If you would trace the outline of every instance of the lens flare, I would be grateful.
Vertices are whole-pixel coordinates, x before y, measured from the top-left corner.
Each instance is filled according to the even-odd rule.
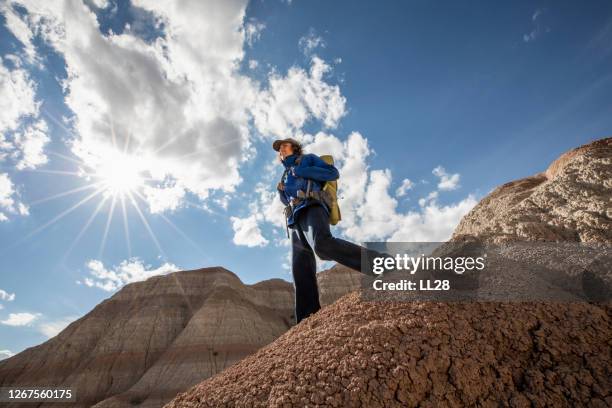
[[[103,189],[107,193],[113,196],[122,196],[134,191],[144,186],[145,182],[143,175],[143,167],[141,161],[136,157],[131,157],[121,152],[117,152],[107,156],[96,169],[95,177],[102,182]]]

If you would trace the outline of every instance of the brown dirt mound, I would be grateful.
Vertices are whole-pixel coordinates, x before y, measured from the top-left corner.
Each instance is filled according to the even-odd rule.
[[[611,339],[610,309],[587,304],[452,303],[364,302],[357,292],[352,292],[292,328],[274,342],[215,376],[177,396],[165,407],[270,407],[313,406],[349,407],[464,406],[468,405],[525,407],[532,406],[612,406],[610,361]]]

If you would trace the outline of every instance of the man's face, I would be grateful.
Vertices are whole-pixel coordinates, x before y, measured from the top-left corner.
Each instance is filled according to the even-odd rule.
[[[288,142],[285,142],[281,144],[279,149],[279,153],[282,159],[292,154],[293,154],[293,147],[292,143]]]

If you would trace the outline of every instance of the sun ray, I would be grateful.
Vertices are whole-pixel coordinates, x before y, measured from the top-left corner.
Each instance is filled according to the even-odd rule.
[[[146,218],[135,201],[131,192],[128,192],[128,196],[132,204],[136,210],[138,214],[154,243],[165,260],[167,257],[151,228]]]
[[[117,197],[116,195],[112,195],[112,200],[109,211],[102,238],[98,254],[98,258],[101,259],[103,254],[107,239],[108,233],[113,216],[116,203]]]
[[[128,132],[126,136],[125,141],[123,148],[123,152],[124,154],[128,154],[128,151],[131,140],[131,132]]]
[[[76,133],[74,133],[71,129],[66,126],[59,120],[46,109],[43,104],[42,110],[41,108],[42,113],[50,119],[57,125],[63,129],[66,133],[75,138],[77,137]]]
[[[210,259],[204,250],[183,231],[167,217],[161,213],[155,214],[159,216],[167,223],[188,242],[203,255],[209,260]],[[146,198],[141,194],[137,191],[135,191],[136,196],[141,199],[146,204]]]
[[[47,153],[54,156],[61,158],[65,160],[76,164],[79,165],[85,166],[86,164],[82,161],[65,155],[54,151],[48,150],[47,149]]]
[[[125,203],[125,199],[124,195],[120,195],[120,201],[122,209],[123,220],[124,232],[127,245],[128,249],[128,258],[132,257],[131,243],[129,234],[129,230],[127,213]]]
[[[201,205],[191,201],[187,199],[184,199],[184,201],[187,205],[188,206],[199,210],[203,210],[220,217],[224,215],[221,213],[209,207],[204,207]]]
[[[97,195],[103,192],[103,189],[98,189],[75,204],[69,208],[65,210],[47,222],[24,236],[20,239],[4,249],[6,250],[20,244],[35,235],[39,233],[64,217]]]
[[[75,193],[81,191],[94,188],[102,183],[100,182],[96,182],[79,187],[59,193],[43,198],[29,202],[29,205],[32,206],[48,201]]]
[[[83,235],[95,218],[101,209],[104,204],[108,199],[108,195],[100,201],[95,209],[73,241],[67,250],[62,258],[62,263],[64,263],[67,258],[77,244],[80,240]]]
[[[91,173],[60,170],[38,169],[23,169],[19,171],[28,172],[41,173],[59,175],[64,175],[75,176],[79,177],[88,176],[92,177],[96,175],[92,173]]]
[[[117,149],[117,143],[116,136],[113,119],[111,115],[109,118],[109,122],[111,130],[112,142],[114,148]]]
[[[178,278],[176,273],[170,274],[174,279],[189,309],[193,312],[193,307],[190,300],[185,291],[182,284]],[[208,258],[208,256],[185,234],[176,226],[162,214],[158,214],[172,226],[186,239],[191,243]],[[146,202],[144,196],[137,191],[134,191],[137,197]],[[140,213],[140,209],[133,200],[133,203],[138,212]],[[163,252],[160,248],[160,252],[164,253]],[[155,242],[156,240],[152,235]]]

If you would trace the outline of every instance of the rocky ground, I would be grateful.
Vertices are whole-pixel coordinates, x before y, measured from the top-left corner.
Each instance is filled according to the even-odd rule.
[[[371,407],[509,406],[518,407],[544,406],[567,407],[583,406],[602,407],[612,406],[610,375],[610,335],[612,331],[609,309],[586,304],[559,306],[554,304],[412,303],[363,302],[355,291],[306,319],[263,349],[175,398],[167,407],[288,407],[292,406]]]
[[[612,327],[610,303],[589,303],[583,299],[572,302],[366,302],[361,289],[344,296],[305,320],[259,351],[177,396],[165,407],[365,407],[511,406],[612,407]],[[548,241],[601,244],[607,247],[612,243],[612,138],[597,141],[566,153],[538,175],[504,184],[484,199],[463,219],[452,238],[454,242],[476,238],[489,243]],[[582,282],[592,264],[578,260],[571,263],[582,267],[568,274],[570,283]],[[610,266],[605,259],[596,272],[602,283],[609,279]],[[565,251],[567,260],[579,255]],[[511,250],[508,259],[520,253]]]

